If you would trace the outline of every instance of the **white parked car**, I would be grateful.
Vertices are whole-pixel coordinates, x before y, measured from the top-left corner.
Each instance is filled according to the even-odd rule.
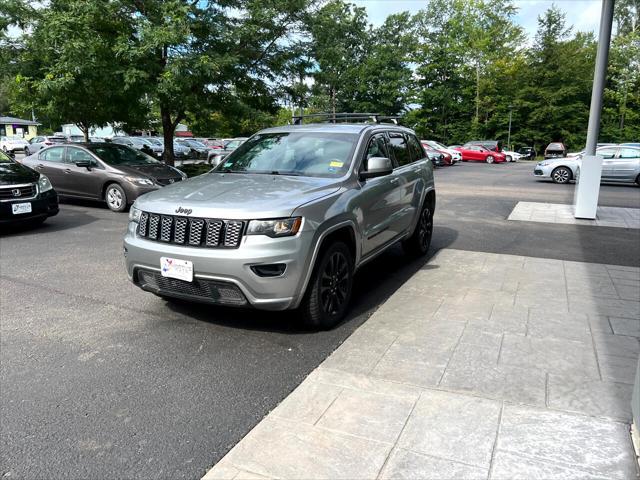
[[[0,148],[5,152],[25,151],[26,147],[28,146],[28,142],[24,138],[17,136],[2,136],[0,139]]]
[[[502,150],[502,152],[506,157],[506,161],[509,162],[514,162],[519,161],[522,155],[514,151],[512,151]]]
[[[601,182],[634,182],[640,184],[640,148],[613,145],[598,148],[595,153],[603,158],[601,177]],[[579,173],[583,155],[545,160],[536,165],[533,173],[535,177],[550,179],[555,183],[566,184],[576,179]]]
[[[462,154],[458,151],[447,147],[438,142],[429,140],[422,141],[432,148],[436,150],[450,154],[452,157],[452,164],[454,164],[462,161]]]

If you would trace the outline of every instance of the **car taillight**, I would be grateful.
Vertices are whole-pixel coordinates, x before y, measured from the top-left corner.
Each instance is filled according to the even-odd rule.
[[[44,145],[53,145],[53,142],[47,141],[46,142],[45,140]]]

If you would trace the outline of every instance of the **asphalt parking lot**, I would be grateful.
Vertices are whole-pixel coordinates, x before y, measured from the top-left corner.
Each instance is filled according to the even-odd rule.
[[[13,478],[124,478],[137,477],[198,478],[223,455],[421,266],[426,259],[411,262],[397,248],[366,266],[358,275],[350,315],[344,323],[330,332],[310,333],[299,328],[296,313],[271,313],[222,309],[188,304],[170,304],[131,285],[126,278],[122,255],[122,240],[127,214],[114,214],[98,203],[62,203],[60,214],[36,229],[4,233],[0,240],[0,293],[1,475]],[[537,181],[531,174],[533,163],[490,165],[469,163],[438,169],[436,176],[438,197],[432,253],[443,247],[601,263],[640,266],[640,230],[505,221],[517,201],[572,203],[573,187]],[[640,208],[640,188],[632,185],[605,185],[601,191],[601,205]]]

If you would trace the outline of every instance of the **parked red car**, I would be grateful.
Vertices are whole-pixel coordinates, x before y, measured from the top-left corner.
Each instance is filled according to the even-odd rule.
[[[479,161],[489,163],[500,163],[506,161],[506,156],[502,153],[490,150],[480,145],[466,145],[461,147],[457,147],[456,150],[460,151],[462,155],[462,161]]]
[[[449,166],[453,164],[452,157],[453,156],[445,151],[440,150],[433,147],[426,141],[421,141],[422,146],[428,151],[430,150],[434,152],[436,152],[442,155],[443,165],[447,165]]]

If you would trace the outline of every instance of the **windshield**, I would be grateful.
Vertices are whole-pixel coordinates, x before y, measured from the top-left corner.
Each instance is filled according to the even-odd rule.
[[[216,171],[236,173],[277,174],[322,177],[341,177],[348,171],[351,161],[351,157],[357,141],[358,136],[353,134],[313,132],[282,132],[280,133],[258,134],[243,143],[220,164]]]
[[[0,164],[3,163],[13,163],[13,160],[7,155],[1,151],[0,152]]]
[[[564,146],[560,143],[552,143],[548,145],[547,150],[563,150],[564,148]]]
[[[161,163],[142,152],[123,145],[115,144],[102,144],[98,145],[90,145],[86,148],[95,154],[106,163],[110,165],[135,165],[154,164]]]

